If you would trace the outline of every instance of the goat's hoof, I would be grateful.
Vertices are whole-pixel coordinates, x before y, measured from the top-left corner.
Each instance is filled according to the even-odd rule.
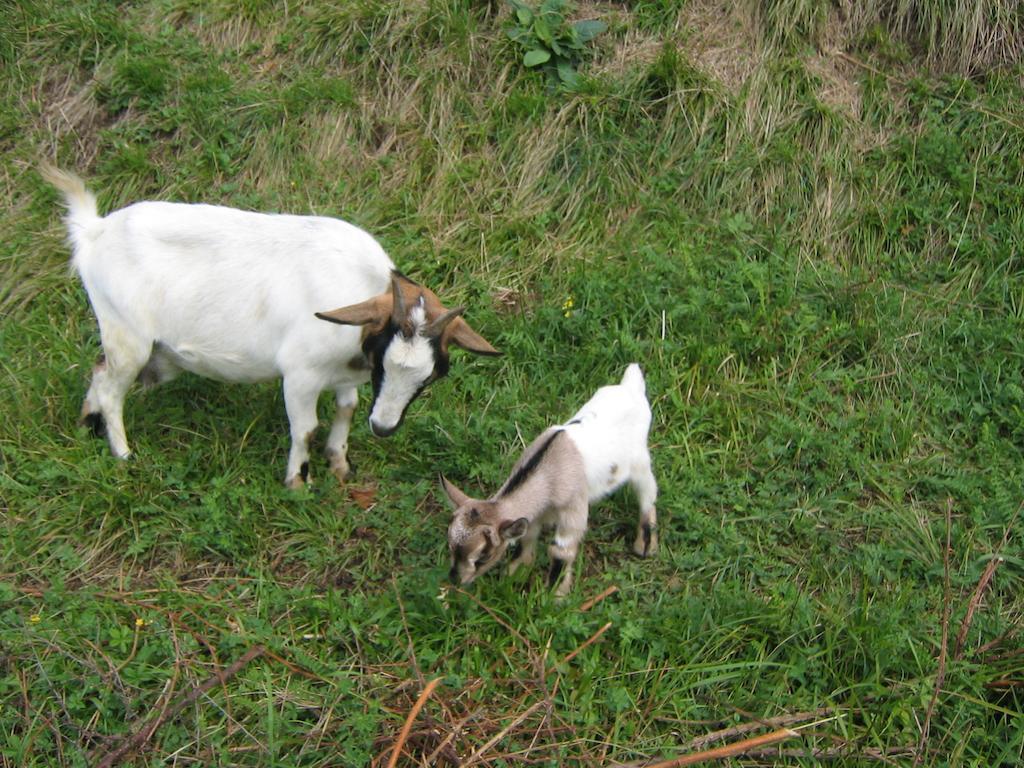
[[[632,550],[637,556],[645,558],[655,556],[658,550],[658,541],[657,534],[653,527],[649,525],[644,525],[639,532],[633,544]]]
[[[345,483],[353,474],[350,465],[346,462],[332,461],[330,467],[332,473],[335,477],[340,485],[344,485]]]
[[[656,539],[652,539],[647,545],[642,538],[639,537],[633,544],[633,550],[634,554],[642,558],[648,558],[656,555],[658,551],[658,545]]]
[[[82,415],[81,419],[81,423],[89,429],[95,437],[103,437],[106,431],[106,427],[104,418],[101,412],[90,412]]]
[[[300,475],[295,475],[285,481],[285,486],[291,490],[298,490],[303,488],[308,481]]]

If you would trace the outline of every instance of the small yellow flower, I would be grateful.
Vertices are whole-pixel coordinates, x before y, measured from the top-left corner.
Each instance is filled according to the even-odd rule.
[[[41,622],[42,618],[39,614],[32,614],[29,619],[30,623],[37,624]]]
[[[566,318],[570,317],[572,313],[572,309],[574,306],[574,301],[571,295],[564,300],[562,307],[563,313]]]
[[[138,617],[135,621],[135,628],[139,628],[143,627],[146,623],[144,619],[140,617]]]

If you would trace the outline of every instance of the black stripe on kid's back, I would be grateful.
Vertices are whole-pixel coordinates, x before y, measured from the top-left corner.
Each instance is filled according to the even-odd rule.
[[[550,447],[554,440],[561,434],[561,429],[553,433],[537,450],[513,475],[502,488],[498,495],[499,497],[506,496],[512,492],[526,480],[536,469],[544,455]]]

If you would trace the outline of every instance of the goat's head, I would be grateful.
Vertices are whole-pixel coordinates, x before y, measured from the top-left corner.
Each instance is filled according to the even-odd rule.
[[[465,308],[446,309],[433,292],[414,283],[396,271],[392,276],[391,290],[358,304],[315,314],[321,319],[340,324],[363,326],[362,350],[370,367],[373,395],[369,420],[371,431],[379,437],[387,437],[396,431],[401,424],[409,404],[433,381],[446,375],[449,367],[449,347],[452,343],[475,354],[490,355],[501,354],[460,317]]]
[[[525,517],[508,520],[501,520],[498,502],[473,499],[442,477],[442,485],[447,496],[455,509],[448,531],[448,542],[451,559],[450,581],[465,585],[489,570],[501,560],[510,544],[516,541],[526,533],[529,523]]]

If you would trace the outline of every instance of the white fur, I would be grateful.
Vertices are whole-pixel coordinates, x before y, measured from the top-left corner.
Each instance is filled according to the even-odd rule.
[[[314,313],[362,302],[388,291],[395,265],[373,237],[351,224],[333,218],[255,213],[210,205],[141,202],[100,217],[94,199],[78,177],[47,167],[42,174],[64,194],[69,208],[67,222],[75,269],[81,278],[97,318],[106,359],[97,367],[83,407],[83,416],[103,417],[113,453],[121,458],[130,455],[121,415],[125,393],[137,377],[166,381],[181,369],[230,382],[253,382],[281,378],[292,440],[286,475],[287,483],[298,486],[308,460],[308,438],[317,426],[316,403],[321,390],[334,390],[337,412],[326,447],[338,476],[347,473],[347,440],[358,385],[370,379],[370,370],[349,364],[361,358],[361,327],[323,322]],[[396,424],[408,399],[422,383],[429,343],[415,339],[396,348],[380,395],[379,420]]]
[[[594,395],[562,428],[573,441],[582,458],[587,481],[588,502],[593,503],[610,494],[639,473],[649,472],[650,459],[647,444],[651,413],[646,397],[644,379],[638,364],[633,363],[628,367],[620,384],[600,388]]]
[[[386,351],[383,362],[384,382],[370,416],[370,422],[376,432],[385,433],[397,427],[407,406],[434,371],[435,356],[432,344],[421,332],[425,323],[425,311],[421,305],[410,310],[410,320],[415,333],[408,340],[400,335],[396,336]]]
[[[456,509],[448,531],[449,547],[452,553],[452,576],[465,584],[492,567],[503,555],[509,543],[521,538],[522,552],[510,565],[510,571],[533,562],[537,540],[543,525],[555,525],[554,543],[548,548],[553,564],[559,560],[559,569],[552,570],[552,579],[558,578],[557,594],[567,595],[572,583],[572,566],[587,528],[589,506],[628,482],[633,486],[641,512],[633,549],[640,556],[650,556],[657,552],[656,513],[657,484],[653,475],[647,442],[651,416],[643,375],[637,363],[629,365],[620,384],[601,388],[567,423],[547,430],[529,445],[498,494],[486,501],[471,499],[445,480],[445,490]],[[535,467],[514,485],[517,474],[543,449]]]

